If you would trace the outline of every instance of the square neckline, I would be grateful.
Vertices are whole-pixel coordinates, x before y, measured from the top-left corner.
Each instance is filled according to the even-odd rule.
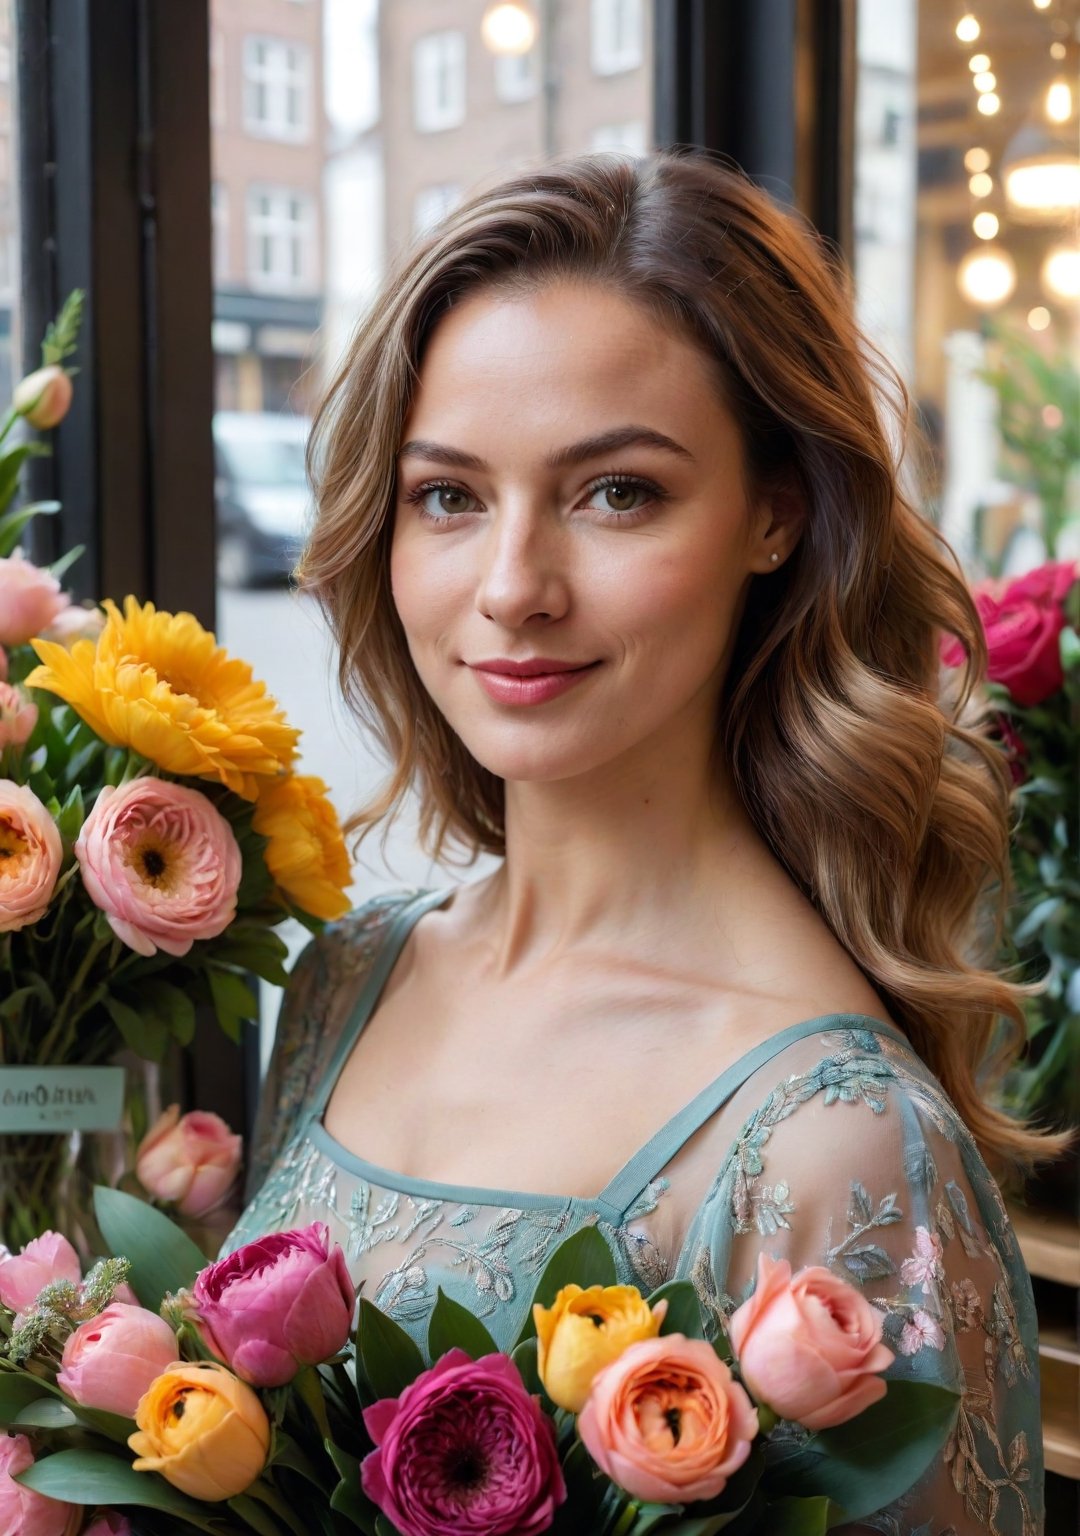
[[[453,886],[444,891],[423,891],[402,901],[387,922],[369,971],[320,1084],[303,1131],[331,1162],[385,1191],[449,1203],[516,1210],[541,1209],[583,1209],[616,1222],[694,1134],[752,1074],[796,1041],[844,1027],[862,1029],[911,1047],[902,1032],[877,1016],[849,1012],[825,1013],[786,1027],[743,1053],[671,1116],[624,1162],[597,1196],[560,1195],[454,1183],[405,1174],[374,1163],[345,1147],[326,1127],[323,1116],[342,1071],[370,1020],[411,931],[427,912],[447,905],[459,888]],[[651,1162],[656,1166],[627,1196],[627,1188]]]

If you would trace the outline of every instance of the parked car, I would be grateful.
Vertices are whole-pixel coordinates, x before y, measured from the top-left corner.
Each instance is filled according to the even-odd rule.
[[[287,579],[302,546],[311,499],[305,471],[305,447],[311,424],[308,419],[284,413],[220,411],[213,416],[218,580],[226,586],[248,586]]]

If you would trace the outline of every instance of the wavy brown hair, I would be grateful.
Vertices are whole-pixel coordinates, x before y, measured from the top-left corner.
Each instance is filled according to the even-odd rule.
[[[761,836],[863,971],[951,1097],[987,1159],[998,1169],[1054,1152],[1058,1143],[1008,1118],[987,1099],[987,1075],[1014,1059],[1024,1035],[1022,1000],[1038,991],[997,970],[1010,892],[1011,780],[1005,755],[992,739],[983,689],[987,647],[955,553],[904,493],[899,471],[910,411],[903,385],[858,330],[844,269],[807,225],[775,204],[740,172],[703,151],[679,149],[637,160],[596,153],[564,160],[481,190],[403,256],[366,313],[317,413],[308,455],[317,515],[298,576],[321,601],[339,648],[340,681],[347,703],[380,740],[393,767],[385,790],[348,823],[362,834],[396,814],[411,787],[419,793],[421,842],[437,858],[450,840],[471,854],[504,852],[504,783],[472,757],[429,698],[411,662],[388,582],[397,452],[427,343],[442,314],[478,289],[520,295],[563,279],[599,283],[681,332],[711,362],[720,395],[740,426],[751,489],[796,484],[808,510],[802,538],[783,568],[751,583],[718,713],[716,745]],[[968,656],[966,667],[943,675],[938,661],[941,632],[960,637]]]

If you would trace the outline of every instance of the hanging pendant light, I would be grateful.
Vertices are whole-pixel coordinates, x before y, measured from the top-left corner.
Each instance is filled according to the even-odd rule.
[[[1057,221],[1080,209],[1080,152],[1073,109],[1073,93],[1067,81],[1057,79],[1050,86],[1040,107],[1010,140],[1002,156],[1001,170],[1006,199],[1014,216],[1027,222]]]

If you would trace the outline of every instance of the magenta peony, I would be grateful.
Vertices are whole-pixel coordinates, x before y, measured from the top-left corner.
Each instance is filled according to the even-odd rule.
[[[744,1383],[759,1403],[766,1405],[781,1417],[815,1430],[830,1428],[856,1416],[886,1394],[886,1384],[879,1374],[893,1362],[893,1352],[881,1342],[884,1318],[858,1291],[822,1266],[805,1267],[792,1277],[790,1264],[760,1253],[755,1291],[730,1318],[728,1332]]]
[[[14,1481],[15,1477],[33,1465],[34,1459],[29,1440],[24,1436],[0,1431],[0,1531],[6,1536],[74,1536],[81,1526],[83,1515],[82,1507],[49,1498]]]
[[[39,920],[48,908],[62,863],[63,849],[59,832],[47,809],[29,788],[0,778],[0,932],[17,931]]]
[[[0,645],[10,647],[24,644],[47,628],[68,605],[69,599],[61,590],[59,582],[47,571],[38,568],[23,556],[18,548],[10,558],[0,558]]]
[[[526,1389],[510,1357],[496,1353],[474,1361],[461,1349],[452,1349],[404,1390],[397,1399],[383,1399],[363,1411],[364,1423],[377,1448],[361,1462],[362,1489],[404,1536],[536,1536],[550,1528],[556,1508],[567,1498],[552,1423]]]
[[[242,856],[228,822],[199,790],[145,776],[118,788],[103,787],[74,845],[84,884],[95,904],[105,912],[116,936],[138,953],[150,957],[159,949],[177,958],[188,954],[194,941],[214,938],[227,928],[235,915]]]
[[[270,1234],[244,1246],[200,1272],[192,1289],[194,1318],[209,1348],[246,1382],[259,1388],[287,1384],[301,1367],[326,1361],[343,1348],[350,1336],[356,1294],[340,1246],[329,1247],[328,1226],[317,1222],[304,1229]]]
[[[226,1198],[235,1180],[242,1154],[242,1138],[232,1132],[224,1120],[212,1113],[192,1111],[181,1116],[179,1106],[174,1104],[164,1111],[140,1143],[136,1153],[136,1175],[143,1187],[157,1199],[176,1205],[181,1214],[194,1218],[202,1217],[217,1208]]]
[[[115,1301],[95,1317],[77,1327],[66,1340],[57,1385],[78,1404],[133,1418],[139,1401],[154,1379],[178,1359],[178,1345],[172,1328],[155,1312]]]
[[[0,751],[9,746],[21,746],[26,743],[37,721],[38,708],[21,689],[4,681],[0,681]]]
[[[19,1254],[0,1259],[0,1304],[19,1314],[30,1308],[43,1288],[52,1281],[64,1279],[78,1285],[81,1279],[81,1270],[78,1255],[66,1237],[53,1231],[47,1231],[26,1245]]]

